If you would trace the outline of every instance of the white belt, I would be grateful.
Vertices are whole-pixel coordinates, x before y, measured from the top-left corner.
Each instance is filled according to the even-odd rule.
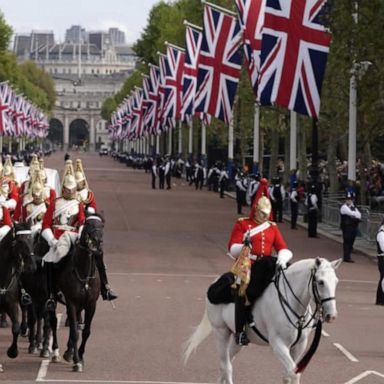
[[[76,230],[76,228],[72,226],[66,225],[53,225],[54,229],[57,229],[67,231],[72,231]]]

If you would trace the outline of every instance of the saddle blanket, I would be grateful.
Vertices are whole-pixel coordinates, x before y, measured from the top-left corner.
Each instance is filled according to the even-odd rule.
[[[52,246],[43,258],[43,261],[57,263],[68,254],[72,244],[74,244],[79,236],[78,233],[67,231],[62,234],[58,240],[57,244],[53,248]]]

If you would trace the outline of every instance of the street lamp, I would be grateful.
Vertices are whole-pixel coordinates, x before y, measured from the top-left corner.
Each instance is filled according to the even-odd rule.
[[[355,62],[351,70],[350,84],[349,101],[349,131],[348,154],[348,180],[355,182],[356,180],[356,142],[357,120],[357,79],[361,79],[368,69],[372,63],[369,61],[362,61],[360,62]]]

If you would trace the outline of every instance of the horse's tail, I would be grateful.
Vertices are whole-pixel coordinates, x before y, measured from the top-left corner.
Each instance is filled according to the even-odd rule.
[[[203,317],[199,325],[195,329],[193,333],[189,338],[185,344],[184,349],[184,364],[185,366],[190,356],[196,349],[205,338],[210,334],[212,330],[212,326],[209,320],[207,313],[207,306],[206,308]]]

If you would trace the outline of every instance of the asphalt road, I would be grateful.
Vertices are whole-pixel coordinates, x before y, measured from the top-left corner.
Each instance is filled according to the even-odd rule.
[[[6,358],[6,349],[11,340],[10,329],[0,329],[0,359],[5,372],[0,374],[0,382],[18,383],[38,381],[52,383],[127,383],[150,384],[215,383],[219,376],[218,356],[212,335],[203,343],[185,367],[182,362],[182,346],[200,320],[203,313],[206,288],[216,276],[228,270],[231,262],[226,255],[226,246],[232,226],[237,217],[235,202],[228,198],[221,199],[213,192],[197,191],[180,180],[175,180],[171,190],[151,190],[150,175],[141,170],[133,170],[107,157],[100,158],[97,154],[81,154],[89,183],[96,195],[98,207],[105,211],[105,257],[111,284],[120,295],[115,309],[107,302],[99,301],[85,355],[85,372],[73,374],[70,363],[63,362],[56,364],[27,353],[27,339],[20,338],[20,355],[16,360]],[[336,322],[324,327],[326,333],[315,356],[303,375],[302,384],[375,384],[384,383],[384,341],[383,330],[384,308],[374,305],[378,275],[377,267],[369,258],[355,253],[356,264],[343,264],[338,271],[340,281],[337,294],[339,316]],[[239,353],[234,363],[234,379],[237,384],[255,383],[270,384],[281,383],[281,366],[268,347],[249,346]],[[316,239],[308,238],[305,229],[293,230],[284,222],[280,228],[296,259],[319,256],[334,260],[342,256],[341,245],[324,237]],[[69,330],[64,327],[65,309],[59,305],[61,317],[59,333],[61,352],[65,350]],[[63,170],[63,152],[46,159],[46,166]]]

